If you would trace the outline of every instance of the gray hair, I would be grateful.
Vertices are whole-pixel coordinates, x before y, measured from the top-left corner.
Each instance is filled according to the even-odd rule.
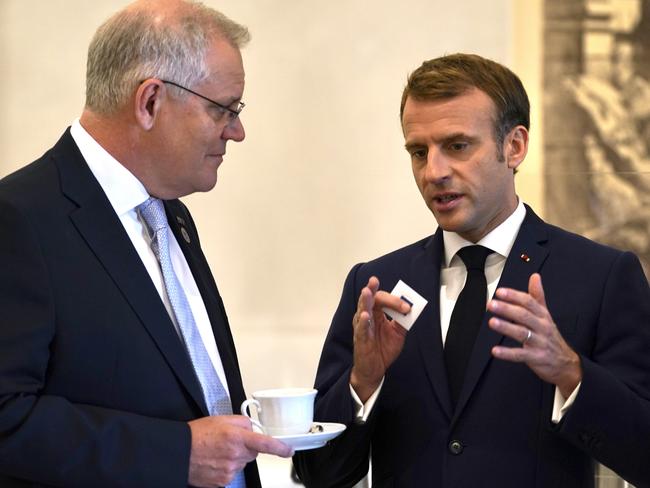
[[[183,1],[182,14],[173,22],[156,20],[156,11],[141,9],[125,9],[112,16],[98,29],[89,46],[87,65],[86,94],[86,107],[98,113],[107,114],[113,113],[127,102],[134,88],[145,79],[153,77],[172,81],[190,87],[206,79],[210,74],[205,62],[205,54],[209,42],[216,37],[221,37],[234,47],[241,48],[251,39],[247,28],[231,20],[223,14],[200,3]],[[177,96],[185,96],[186,92],[176,89]]]

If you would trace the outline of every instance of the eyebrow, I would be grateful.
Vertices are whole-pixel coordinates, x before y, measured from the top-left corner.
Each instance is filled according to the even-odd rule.
[[[473,143],[479,141],[480,137],[471,135],[467,133],[463,132],[456,132],[444,136],[443,138],[435,141],[438,144],[444,145],[456,141],[460,140],[464,140]],[[404,146],[407,151],[417,148],[422,147],[426,147],[428,143],[422,142],[407,142]]]
[[[241,102],[242,97],[230,97],[232,98],[227,98],[226,101],[220,103],[229,107],[234,104],[237,103]]]
[[[406,143],[404,146],[404,147],[408,153],[409,151],[409,153],[417,148],[426,147],[426,144],[413,142],[414,143]]]

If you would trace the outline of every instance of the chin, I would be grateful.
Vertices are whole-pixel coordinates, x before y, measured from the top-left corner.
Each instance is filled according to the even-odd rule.
[[[450,219],[443,219],[445,218],[439,219],[436,215],[436,220],[439,227],[443,229],[444,231],[456,233],[462,235],[466,227],[461,223],[456,222]]]
[[[212,190],[216,185],[218,178],[217,180],[216,173],[213,178],[207,179],[207,178],[199,183],[201,184],[197,186],[195,191],[200,192],[208,192]]]

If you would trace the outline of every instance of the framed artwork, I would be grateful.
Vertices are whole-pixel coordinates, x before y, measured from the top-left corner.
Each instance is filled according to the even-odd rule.
[[[650,0],[546,0],[544,4],[543,78],[544,142],[543,150],[546,216],[548,220],[597,241],[622,249],[633,251],[642,261],[647,277],[650,274]]]
[[[542,93],[544,142],[543,147],[545,217],[551,222],[602,243],[634,252],[641,259],[646,275],[650,274],[650,0],[545,0],[543,10],[543,44]],[[598,466],[596,480],[597,488],[623,488],[632,486],[603,466]]]

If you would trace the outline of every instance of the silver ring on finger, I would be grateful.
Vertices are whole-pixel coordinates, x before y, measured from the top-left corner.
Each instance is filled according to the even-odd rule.
[[[529,329],[527,330],[527,334],[526,336],[522,342],[522,346],[527,344],[531,339],[533,335],[532,331]]]

